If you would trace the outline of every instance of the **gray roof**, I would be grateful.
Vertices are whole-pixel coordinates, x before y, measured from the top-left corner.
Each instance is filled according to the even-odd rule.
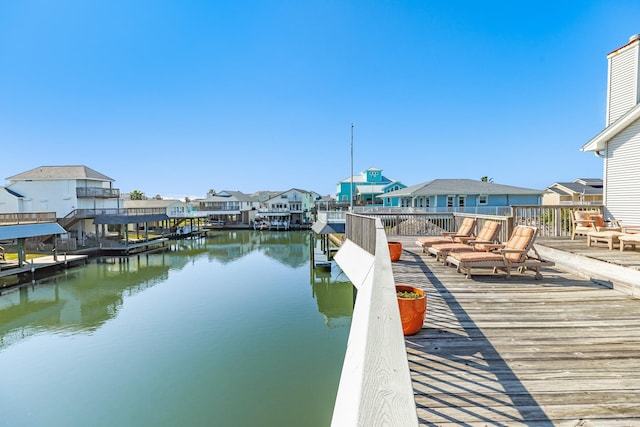
[[[13,239],[34,237],[52,235],[63,234],[67,231],[56,222],[52,222],[50,223],[24,224],[0,226],[0,240],[6,240]]]
[[[341,234],[345,233],[346,224],[344,222],[340,223],[326,223],[321,221],[317,221],[312,226],[312,230],[317,234],[334,234],[336,233]]]
[[[243,193],[239,191],[232,191],[226,190],[221,192],[221,193],[225,193],[236,198],[238,201],[245,202],[252,202],[257,201],[256,198],[250,195]]]
[[[558,182],[560,183],[555,183],[551,186],[547,188],[547,191],[553,191],[558,193],[567,194],[575,194],[598,195],[603,195],[603,187],[596,187],[585,185],[575,182]]]
[[[144,200],[128,200],[124,201],[124,207],[127,208],[137,209],[142,208],[165,208],[174,204],[178,203],[186,206],[185,202],[179,200],[171,199],[148,199]]]
[[[100,181],[115,181],[115,180],[92,169],[85,166],[80,165],[78,166],[41,166],[19,174],[6,178],[8,181],[23,180],[47,180],[70,179],[95,180]]]
[[[139,224],[151,222],[158,222],[167,220],[170,218],[165,214],[144,214],[140,215],[97,215],[94,220],[94,224]]]
[[[4,191],[15,197],[19,197],[20,198],[25,197],[20,194],[6,187],[0,187],[0,191]]]
[[[502,195],[506,194],[515,195],[540,195],[543,191],[532,189],[505,185],[468,179],[436,179],[434,180],[411,186],[384,194],[378,197],[399,197],[441,195],[461,195],[466,194],[471,195],[475,194],[482,195]]]

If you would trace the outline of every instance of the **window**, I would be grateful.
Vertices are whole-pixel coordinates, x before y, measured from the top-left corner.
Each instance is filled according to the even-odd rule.
[[[447,207],[449,208],[454,207],[454,196],[447,196]]]
[[[465,205],[465,196],[458,196],[458,206],[460,207],[464,207]]]
[[[488,196],[484,195],[480,195],[478,199],[478,204],[481,205],[487,205],[488,200]]]

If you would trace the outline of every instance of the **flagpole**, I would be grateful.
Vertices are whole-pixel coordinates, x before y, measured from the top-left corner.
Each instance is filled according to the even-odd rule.
[[[354,185],[353,178],[354,173],[353,168],[353,132],[354,126],[352,122],[351,125],[351,146],[350,144],[351,150],[351,172],[350,177],[351,175],[350,194],[350,212],[353,212],[353,204],[354,206],[353,197],[353,183]]]

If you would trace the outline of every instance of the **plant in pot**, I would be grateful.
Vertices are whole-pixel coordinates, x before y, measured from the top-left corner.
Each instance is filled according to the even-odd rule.
[[[404,335],[412,335],[418,333],[422,328],[426,311],[426,296],[423,290],[415,287],[402,285],[396,285],[396,291]]]
[[[390,241],[389,240],[388,245],[391,261],[394,262],[399,260],[401,256],[402,250],[402,243],[400,242],[396,242]]]

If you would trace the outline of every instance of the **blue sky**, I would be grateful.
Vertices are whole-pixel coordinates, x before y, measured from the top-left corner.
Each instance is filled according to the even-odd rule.
[[[629,36],[640,32],[640,1],[342,1],[148,1],[24,0],[0,2],[0,179],[43,165],[85,165],[113,178],[123,193],[136,189],[152,195],[203,197],[209,189],[243,191],[305,189],[324,194],[335,193],[336,183],[350,175],[351,122],[354,126],[353,167],[356,173],[369,167],[382,168],[384,175],[411,185],[438,178],[493,178],[495,183],[542,189],[554,182],[602,176],[602,160],[578,149],[603,128],[606,103],[607,54],[628,42]]]

